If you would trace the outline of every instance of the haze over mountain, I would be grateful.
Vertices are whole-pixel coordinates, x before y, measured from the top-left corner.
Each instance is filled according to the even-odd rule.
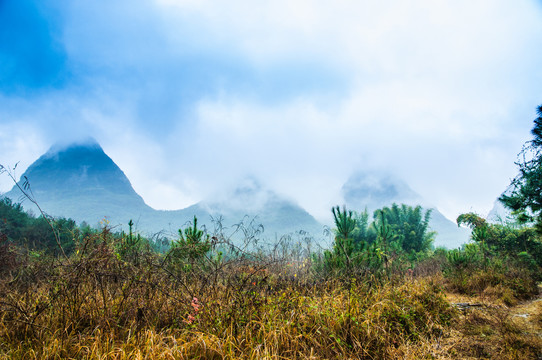
[[[211,215],[216,216],[222,215],[225,219],[243,219],[246,215],[258,217],[256,222],[261,222],[264,226],[266,233],[279,235],[300,230],[306,231],[316,236],[322,235],[323,226],[311,215],[292,200],[279,195],[273,191],[264,187],[255,177],[247,177],[236,187],[231,191],[227,191],[213,199],[200,202],[199,205],[206,209]]]
[[[202,201],[184,209],[176,210],[156,210],[147,205],[132,187],[129,180],[123,172],[92,138],[81,142],[64,146],[56,145],[31,165],[20,178],[28,179],[33,195],[43,209],[50,215],[68,217],[94,225],[105,219],[113,226],[126,227],[127,222],[132,219],[139,230],[149,233],[164,232],[174,235],[178,229],[197,216],[201,223],[212,229],[211,218],[223,217],[225,226],[231,226],[243,220],[255,218],[255,223],[262,223],[267,237],[303,230],[318,236],[322,231],[322,226],[308,213],[292,201],[284,198],[270,190],[263,188],[256,179],[250,178],[238,187],[213,201]],[[5,195],[17,201],[22,198],[19,189],[15,187]],[[26,201],[23,205],[36,213],[37,211],[30,202]]]
[[[197,216],[201,223],[213,230],[212,219],[221,219],[223,225],[230,228],[241,221],[248,222],[253,218],[256,225],[261,223],[264,227],[264,236],[269,238],[303,230],[318,238],[322,235],[323,226],[310,214],[292,200],[278,194],[262,185],[255,177],[247,177],[230,190],[225,189],[210,199],[205,199],[187,208],[176,210],[156,210],[146,204],[142,197],[137,194],[126,175],[103,150],[95,140],[89,139],[81,142],[64,145],[56,145],[52,147],[26,170],[21,179],[28,179],[33,193],[42,208],[50,215],[72,218],[80,223],[84,221],[94,226],[105,219],[113,226],[124,228],[131,218],[140,231],[148,234],[163,232],[174,236],[178,229]],[[438,233],[435,242],[436,246],[456,247],[468,240],[469,231],[458,227],[454,222],[446,218],[404,182],[389,174],[372,171],[354,173],[342,187],[344,202],[348,208],[360,211],[366,209],[371,213],[376,209],[396,203],[414,206],[419,205],[432,210],[430,227]],[[19,189],[15,187],[5,195],[16,201],[21,199]],[[27,201],[22,204],[35,213],[31,203]]]
[[[446,218],[439,210],[434,207],[413,190],[402,180],[388,173],[378,172],[374,171],[370,172],[366,172],[360,171],[353,174],[343,186],[342,191],[346,206],[357,211],[364,211],[366,208],[370,215],[376,210],[385,206],[389,207],[392,203],[405,204],[412,206],[420,205],[425,209],[431,209],[431,219],[429,225],[431,229],[437,232],[434,244],[436,246],[444,246],[450,248],[457,247],[468,241],[470,232],[468,229],[458,227],[456,223]]]
[[[93,139],[89,139],[84,142],[67,146],[56,145],[52,147],[26,170],[21,179],[28,179],[34,197],[47,212],[53,215],[70,217],[78,221],[96,222],[107,216],[115,219],[125,214],[128,209],[134,209],[143,214],[152,210],[134,190],[125,174],[121,170]],[[24,200],[21,196],[20,190],[15,187],[5,195],[11,198]]]

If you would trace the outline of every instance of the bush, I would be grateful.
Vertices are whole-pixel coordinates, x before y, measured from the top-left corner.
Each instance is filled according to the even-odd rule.
[[[491,258],[484,264],[479,256],[471,256],[465,255],[465,251],[457,250],[449,253],[449,262],[445,266],[444,275],[448,282],[448,288],[453,291],[469,295],[482,294],[488,295],[495,300],[499,300],[508,305],[514,305],[518,300],[522,300],[530,298],[538,294],[538,289],[536,279],[537,275],[533,273],[527,268],[513,259],[507,259],[503,260],[499,259]]]
[[[183,233],[182,229],[179,230],[179,239],[173,242],[171,247],[166,257],[168,263],[173,271],[189,272],[204,264],[204,256],[211,250],[210,236],[197,227],[197,218],[194,217],[193,225],[186,228]]]

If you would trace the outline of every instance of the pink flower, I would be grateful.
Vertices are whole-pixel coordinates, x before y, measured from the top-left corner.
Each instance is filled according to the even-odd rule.
[[[188,319],[187,320],[183,320],[184,322],[188,324],[192,324],[194,322],[195,318],[195,317],[189,314],[188,317]]]
[[[196,297],[194,297],[191,303],[191,305],[196,313],[204,306],[202,305],[201,305]]]

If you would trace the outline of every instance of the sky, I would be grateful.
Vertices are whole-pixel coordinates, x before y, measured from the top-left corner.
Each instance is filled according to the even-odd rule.
[[[216,196],[248,176],[258,178],[265,186],[297,202],[320,220],[330,219],[330,207],[342,203],[341,187],[355,171],[387,171],[398,177],[449,218],[471,210],[485,215],[516,174],[515,159],[523,143],[528,140],[538,104],[542,104],[542,1],[528,0],[336,0],[215,1],[211,0],[124,0],[101,2],[86,0],[0,0],[0,165],[15,166],[18,176],[54,143],[67,143],[91,136],[96,139],[130,179],[136,191],[155,209],[178,209]],[[13,185],[6,176],[0,178],[0,193]]]

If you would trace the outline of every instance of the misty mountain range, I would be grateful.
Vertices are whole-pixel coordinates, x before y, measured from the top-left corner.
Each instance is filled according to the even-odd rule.
[[[246,178],[231,192],[214,201],[202,201],[181,210],[156,210],[147,205],[141,196],[136,193],[125,174],[94,140],[62,147],[54,146],[31,165],[20,178],[28,180],[35,199],[48,214],[55,216],[69,217],[80,223],[84,221],[94,226],[105,218],[111,226],[126,229],[128,221],[132,218],[139,232],[150,234],[162,232],[166,235],[173,235],[195,217],[209,229],[213,229],[212,219],[223,219],[221,224],[233,230],[236,224],[242,221],[246,223],[254,219],[254,224],[263,224],[264,236],[270,238],[303,230],[318,238],[322,237],[323,227],[313,216],[294,202],[261,185],[256,178]],[[443,216],[437,209],[430,206],[404,182],[387,174],[371,172],[356,172],[344,185],[342,189],[345,205],[350,209],[361,211],[365,209],[371,212],[395,202],[432,209],[430,227],[438,233],[434,246],[456,247],[468,240],[469,231],[458,226]],[[15,187],[4,195],[16,201],[22,200],[20,190]],[[38,213],[27,200],[23,204],[26,209]]]

